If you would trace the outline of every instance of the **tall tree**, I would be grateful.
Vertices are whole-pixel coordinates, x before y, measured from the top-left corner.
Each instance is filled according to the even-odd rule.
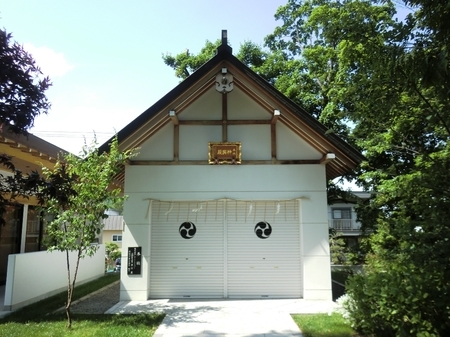
[[[48,77],[43,77],[41,72],[31,55],[24,50],[23,47],[16,42],[12,42],[12,35],[4,30],[0,30],[0,125],[3,127],[8,127],[12,132],[26,135],[29,128],[33,126],[34,120],[37,116],[43,113],[47,113],[50,105],[45,95],[45,92],[51,84]]]
[[[367,123],[358,125],[354,135],[367,138],[360,143],[367,149],[367,162],[362,180],[377,190],[377,196],[369,209],[380,209],[376,222],[378,231],[371,240],[374,253],[369,260],[369,271],[366,278],[355,280],[352,289],[360,306],[364,308],[364,302],[369,304],[373,325],[367,326],[361,323],[369,316],[359,317],[360,327],[373,334],[377,326],[384,328],[391,326],[391,335],[409,334],[442,336],[450,334],[450,310],[447,305],[450,300],[450,269],[448,261],[450,227],[447,222],[450,215],[449,151],[450,123],[449,107],[450,76],[449,33],[450,9],[447,1],[407,1],[406,5],[412,5],[415,9],[397,29],[385,57],[381,58],[389,72],[389,85],[385,89],[393,96],[386,98],[393,103],[383,109],[372,110],[378,120],[367,118]],[[384,285],[391,283],[401,286],[389,288]],[[391,298],[389,302],[382,302],[381,298]],[[378,74],[383,74],[379,65]]]
[[[364,80],[370,80],[371,62],[376,56],[375,54],[388,38],[389,31],[394,24],[393,16],[395,9],[391,2],[383,2],[379,4],[374,1],[343,1],[313,0],[301,1],[289,0],[285,6],[281,6],[275,14],[275,18],[282,21],[282,25],[276,28],[274,32],[266,37],[266,44],[273,52],[282,51],[289,60],[296,60],[303,65],[299,69],[298,94],[298,100],[303,106],[308,106],[315,117],[325,125],[338,134],[355,145],[352,139],[348,137],[350,130],[350,125],[355,122],[354,114],[359,101],[355,94],[359,94],[365,85]]]
[[[274,50],[280,48],[291,58],[305,62],[309,74],[318,85],[317,104],[322,108],[317,118],[343,135],[347,131],[349,140],[363,150],[366,157],[359,180],[361,185],[376,192],[376,197],[362,209],[360,216],[370,220],[377,232],[370,240],[373,253],[369,256],[366,276],[357,276],[349,288],[357,303],[354,324],[364,332],[387,336],[420,334],[447,335],[450,328],[449,320],[450,268],[447,260],[450,244],[447,239],[450,234],[447,220],[450,215],[448,169],[450,165],[448,142],[450,136],[449,91],[449,10],[447,2],[407,1],[416,9],[402,22],[395,20],[395,4],[384,1],[328,1],[320,0],[298,1],[291,0],[277,11],[277,17],[283,20],[283,25],[267,38],[268,45]]]
[[[0,29],[0,130],[7,130],[13,133],[26,135],[29,128],[33,126],[35,117],[48,111],[50,104],[45,94],[51,83],[48,77],[43,77],[41,72],[31,55],[25,51],[21,45],[16,42],[12,42],[12,34]],[[24,174],[14,166],[12,157],[6,154],[0,154],[0,164],[13,174],[6,176],[0,173],[0,225],[4,225],[5,221],[3,216],[7,205],[13,203],[16,197],[27,197],[36,191],[39,179],[37,172],[32,172]]]
[[[105,212],[123,199],[120,188],[112,184],[114,177],[129,158],[133,155],[132,151],[124,152],[119,151],[117,138],[114,138],[110,145],[109,152],[99,153],[95,142],[90,146],[85,145],[81,157],[70,154],[58,159],[53,169],[43,168],[44,179],[38,197],[45,206],[46,214],[53,219],[47,223],[46,229],[48,238],[47,246],[49,251],[57,250],[66,253],[67,274],[68,282],[67,302],[65,307],[68,322],[66,327],[70,328],[72,324],[70,309],[77,276],[80,259],[89,256],[93,256],[98,249],[98,245],[92,245],[102,228],[101,219],[106,217]],[[75,266],[70,265],[70,252],[76,252],[76,259]]]
[[[267,55],[249,47],[247,51],[266,60],[278,60],[276,65],[255,62],[253,58],[243,57],[262,74],[270,74],[269,69],[282,69],[266,78],[284,93],[305,107],[314,116],[329,128],[363,151],[366,159],[358,173],[358,181],[361,186],[374,192],[375,198],[360,208],[360,216],[376,233],[370,240],[372,251],[365,276],[356,277],[350,290],[358,303],[354,322],[361,331],[385,336],[394,335],[448,335],[450,331],[450,308],[450,265],[448,260],[450,227],[447,223],[450,213],[450,151],[448,143],[450,135],[450,8],[447,1],[405,0],[404,4],[413,10],[403,21],[396,18],[396,4],[391,1],[363,0],[288,0],[286,5],[280,7],[274,16],[282,23],[266,39]]]
[[[175,70],[175,75],[179,78],[183,80],[190,76],[193,72],[199,68],[211,58],[214,56],[217,48],[220,44],[220,39],[213,43],[207,40],[204,47],[202,49],[199,54],[196,55],[189,52],[189,49],[187,49],[183,52],[173,56],[171,54],[167,53],[163,55],[163,59],[164,63]]]

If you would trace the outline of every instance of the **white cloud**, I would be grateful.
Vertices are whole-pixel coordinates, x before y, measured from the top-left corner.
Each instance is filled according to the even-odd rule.
[[[37,47],[29,43],[25,43],[23,47],[28,52],[32,55],[43,74],[51,78],[63,76],[68,72],[75,67],[67,61],[63,53],[59,52],[59,53],[49,48],[45,47]]]

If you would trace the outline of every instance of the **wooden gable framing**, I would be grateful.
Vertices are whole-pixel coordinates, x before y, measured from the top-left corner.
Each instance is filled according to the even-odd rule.
[[[19,135],[11,132],[6,128],[2,129],[0,132],[0,153],[5,154],[12,157],[12,162],[16,169],[20,170],[23,174],[28,174],[35,171],[41,174],[43,166],[53,168],[59,155],[65,155],[67,152],[56,146],[42,139],[31,134],[26,135]],[[20,203],[32,204],[37,205],[37,200],[33,195],[28,198],[18,197],[15,200]],[[10,170],[6,167],[0,167],[1,172],[10,172]]]
[[[35,170],[40,172],[42,165],[49,167],[53,167],[59,155],[63,155],[67,153],[66,151],[32,134],[24,135],[19,135],[3,129],[0,133],[0,152],[12,156],[12,160],[17,169],[18,169],[25,173]]]
[[[356,150],[333,133],[327,133],[327,129],[301,107],[286,97],[266,81],[232,55],[232,50],[227,44],[226,31],[223,31],[222,44],[214,57],[119,132],[118,137],[121,150],[127,150],[140,147],[150,138],[167,125],[173,125],[173,155],[170,160],[131,160],[130,165],[208,165],[208,160],[180,160],[180,126],[186,125],[221,126],[221,142],[228,142],[228,130],[230,126],[239,125],[265,125],[270,126],[271,137],[270,148],[271,158],[266,160],[248,160],[242,157],[242,165],[251,164],[321,164],[326,165],[326,173],[327,179],[333,179],[351,171],[363,160],[363,156]],[[251,119],[242,119],[230,118],[228,96],[227,92],[222,94],[221,103],[221,114],[220,118],[202,119],[191,119],[183,118],[183,112],[218,84],[215,77],[224,72],[232,75],[234,88],[250,98],[268,114],[265,118]],[[302,158],[296,158],[280,159],[277,152],[277,123],[281,123],[321,154],[319,158],[314,159]],[[100,151],[108,151],[109,141],[100,147]],[[123,171],[117,178],[123,182],[124,176]]]

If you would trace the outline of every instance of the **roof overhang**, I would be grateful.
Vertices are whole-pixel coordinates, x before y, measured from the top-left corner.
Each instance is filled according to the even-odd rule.
[[[357,167],[364,159],[361,153],[334,134],[330,132],[304,109],[289,99],[232,55],[230,46],[224,46],[223,44],[218,49],[217,54],[191,75],[134,120],[118,132],[119,148],[123,150],[129,150],[140,147],[146,140],[157,132],[168,123],[173,123],[173,117],[169,112],[176,111],[179,115],[192,103],[208,90],[215,86],[215,80],[218,73],[224,68],[234,76],[234,86],[242,90],[270,114],[279,111],[276,122],[285,124],[291,130],[324,156],[318,162],[326,166],[327,179],[332,179],[347,174]],[[111,139],[100,147],[99,151],[108,151]],[[118,179],[123,180],[123,172]]]
[[[67,154],[68,152],[32,134],[24,135],[19,135],[6,130],[0,130],[0,152],[12,156],[14,165],[23,172],[28,172],[34,170],[40,171],[42,166],[53,167],[59,155]]]

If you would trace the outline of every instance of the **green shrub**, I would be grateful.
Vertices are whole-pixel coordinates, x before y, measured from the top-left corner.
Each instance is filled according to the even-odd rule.
[[[374,249],[374,255],[368,258],[368,264],[363,274],[357,274],[349,278],[346,284],[347,293],[350,299],[342,304],[348,313],[348,318],[353,328],[366,335],[385,336],[450,336],[450,285],[448,261],[448,255],[439,250],[437,245],[429,246],[424,243],[427,233],[416,233],[405,235],[398,241],[393,240],[398,234],[391,228],[384,227],[373,237]]]
[[[118,244],[112,242],[108,242],[105,244],[105,248],[107,259],[106,264],[112,266],[117,258],[121,257],[121,253],[120,248],[118,245]]]
[[[429,298],[428,287],[424,287],[422,282],[417,277],[403,278],[407,275],[394,272],[387,273],[369,273],[365,275],[356,275],[349,280],[347,289],[349,297],[353,301],[352,305],[344,304],[345,309],[349,311],[350,323],[357,331],[367,334],[373,334],[377,336],[446,336],[449,332],[448,328],[449,311],[446,304],[441,303],[442,310],[439,314],[436,310],[436,303],[431,303]]]

